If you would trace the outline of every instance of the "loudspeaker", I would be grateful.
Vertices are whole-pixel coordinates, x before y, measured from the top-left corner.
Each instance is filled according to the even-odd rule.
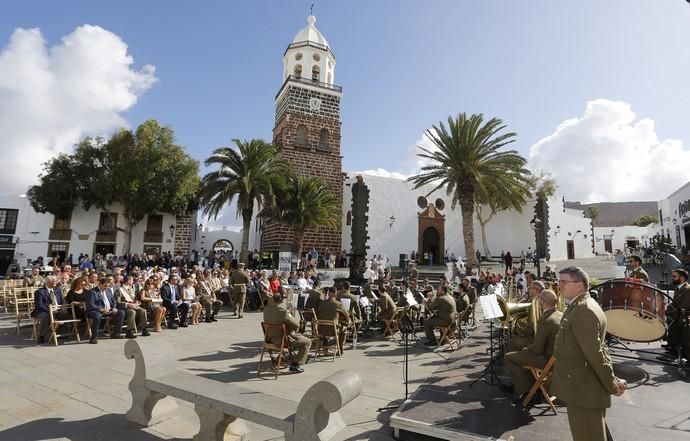
[[[409,255],[402,253],[400,254],[399,255],[399,267],[402,269],[407,268],[408,256]]]

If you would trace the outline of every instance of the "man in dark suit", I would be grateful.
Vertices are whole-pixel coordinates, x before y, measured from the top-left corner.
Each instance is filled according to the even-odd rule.
[[[675,356],[679,348],[685,347],[687,352],[688,340],[688,336],[682,336],[686,328],[685,323],[690,315],[690,285],[688,282],[688,272],[681,268],[672,271],[672,282],[675,286],[673,299],[674,303],[669,304],[666,311],[666,315],[669,325],[666,338],[668,344],[664,346],[668,351]]]
[[[543,369],[553,354],[557,335],[559,331],[562,313],[556,309],[557,297],[552,290],[543,290],[536,298],[543,308],[543,312],[537,323],[534,341],[522,349],[506,353],[504,357],[505,364],[512,378],[513,383],[512,387],[508,385],[501,385],[502,390],[513,394],[516,404],[521,403],[533,380],[528,371],[521,367],[530,366]]]
[[[110,334],[111,338],[122,338],[121,332],[125,314],[123,310],[117,309],[117,304],[115,298],[108,290],[110,286],[107,277],[102,277],[99,281],[98,287],[89,291],[86,296],[86,317],[92,320],[91,337],[89,343],[96,344],[97,342],[100,324],[101,320],[105,317],[110,317],[112,328]]]
[[[169,313],[168,324],[168,329],[176,329],[175,319],[178,315],[179,311],[179,327],[187,327],[186,321],[190,307],[188,303],[184,303],[181,299],[181,291],[179,285],[179,276],[176,274],[171,274],[168,280],[161,288],[161,296],[163,300],[163,305]]]
[[[61,290],[57,285],[57,276],[48,276],[45,280],[45,286],[35,291],[34,296],[35,307],[32,313],[33,317],[38,318],[39,322],[38,338],[37,343],[42,344],[48,340],[50,328],[50,308],[54,308],[54,315],[55,319],[66,319],[68,314],[66,310],[56,310],[59,306],[63,304],[63,298]]]

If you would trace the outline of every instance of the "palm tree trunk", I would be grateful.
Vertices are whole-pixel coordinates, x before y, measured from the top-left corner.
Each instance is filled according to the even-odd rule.
[[[301,262],[300,261],[302,254],[303,249],[304,231],[302,230],[295,229],[294,232],[294,245],[296,249],[298,258],[298,267],[299,269],[300,263],[303,265],[300,266],[304,267],[304,262]]]
[[[242,213],[243,222],[242,239],[240,253],[240,262],[244,263],[248,266],[248,258],[249,236],[251,225],[251,221],[253,212],[253,208],[251,209],[243,210]]]
[[[469,265],[475,264],[479,265],[475,253],[474,228],[474,200],[467,198],[462,198],[464,199],[460,202],[463,228],[463,237],[464,241],[466,258]]]

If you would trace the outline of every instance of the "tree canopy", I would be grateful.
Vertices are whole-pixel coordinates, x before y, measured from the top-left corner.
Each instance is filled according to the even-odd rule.
[[[180,215],[188,212],[195,207],[199,181],[199,163],[191,158],[182,147],[176,144],[173,130],[169,127],[163,127],[155,120],[147,120],[134,131],[122,129],[107,140],[100,138],[85,138],[78,144],[74,153],[70,155],[61,155],[45,163],[39,184],[31,187],[27,194],[33,208],[39,212],[49,212],[59,217],[67,217],[79,203],[86,209],[93,206],[106,210],[114,203],[122,203],[125,222],[124,232],[126,239],[124,253],[130,252],[132,228],[149,214],[164,212]]]
[[[422,152],[417,155],[430,163],[424,166],[421,173],[408,179],[418,188],[428,184],[435,186],[431,192],[444,187],[452,199],[452,206],[459,204],[461,209],[463,235],[467,260],[471,263],[476,263],[473,216],[478,203],[494,200],[492,194],[512,188],[521,193],[531,188],[531,173],[526,168],[526,159],[514,150],[502,150],[515,141],[516,134],[512,132],[505,132],[506,126],[502,120],[495,118],[485,121],[482,113],[469,116],[461,112],[456,118],[448,117],[448,128],[441,122],[425,133],[436,149],[419,148]],[[519,206],[521,198],[514,198],[509,204]]]
[[[271,144],[259,139],[245,140],[233,139],[234,147],[218,147],[205,162],[207,166],[216,165],[217,169],[206,174],[202,179],[200,193],[200,203],[205,215],[216,218],[223,208],[236,200],[237,214],[242,217],[243,224],[240,260],[246,263],[248,258],[249,233],[254,207],[270,206],[275,203],[275,188],[280,188],[289,172],[289,165],[277,155],[277,149]]]
[[[653,215],[643,215],[638,218],[632,222],[632,224],[638,226],[643,227],[651,224],[658,223],[659,223],[659,220],[657,216]]]

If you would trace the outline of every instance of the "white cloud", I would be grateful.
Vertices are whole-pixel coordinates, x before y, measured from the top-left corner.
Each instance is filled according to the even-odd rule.
[[[599,99],[588,102],[583,116],[566,120],[558,126],[552,134],[542,139],[530,148],[530,166],[551,173],[556,180],[559,190],[567,199],[585,202],[660,200],[688,181],[687,165],[690,161],[690,151],[684,149],[681,141],[669,139],[659,140],[656,133],[654,121],[647,118],[638,119],[628,103]]]
[[[391,178],[405,180],[410,176],[399,172],[394,171],[390,171],[382,168],[378,168],[376,169],[370,169],[362,171],[354,172],[352,174],[356,175],[360,174],[387,178]]]
[[[97,26],[83,25],[64,37],[59,45],[48,47],[39,29],[15,29],[7,46],[0,50],[0,148],[4,156],[0,164],[0,188],[2,193],[15,194],[24,193],[29,185],[36,183],[42,163],[61,152],[71,152],[75,143],[84,136],[105,134],[128,124],[120,114],[136,104],[138,97],[157,81],[154,67],[146,64],[139,71],[132,69],[133,59],[127,52],[127,46],[117,35]]]

